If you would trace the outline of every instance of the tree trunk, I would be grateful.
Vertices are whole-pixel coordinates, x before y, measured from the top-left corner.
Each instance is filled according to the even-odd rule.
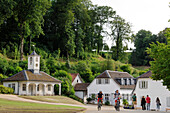
[[[117,50],[116,55],[116,60],[118,60],[119,54],[119,40],[120,36],[119,38],[119,33],[118,33],[116,45],[116,52]]]
[[[20,44],[21,42],[20,46],[21,44],[20,51],[20,60],[23,61],[23,57],[24,53],[23,49],[24,45],[24,41],[23,30],[23,24],[21,24],[20,27],[20,40],[21,38],[20,42],[21,40]]]

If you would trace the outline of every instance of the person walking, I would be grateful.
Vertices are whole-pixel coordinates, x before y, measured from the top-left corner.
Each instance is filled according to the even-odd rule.
[[[160,109],[161,103],[159,97],[157,97],[156,100],[157,111],[161,110]]]
[[[150,95],[147,95],[146,102],[147,106],[147,110],[150,111],[150,104],[151,100],[149,96]]]
[[[142,110],[146,110],[146,101],[144,96],[142,96],[141,102]]]
[[[134,95],[132,97],[132,101],[134,108],[135,109],[136,109],[137,99],[135,92]]]

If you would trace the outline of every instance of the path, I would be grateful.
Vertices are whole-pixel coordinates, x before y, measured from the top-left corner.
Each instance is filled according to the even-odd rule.
[[[121,109],[121,111],[119,112],[115,111],[114,107],[112,106],[104,106],[103,104],[102,109],[101,111],[97,111],[97,105],[78,105],[68,104],[58,103],[44,102],[35,100],[27,99],[19,97],[16,95],[8,95],[0,94],[0,98],[11,100],[16,101],[32,102],[37,103],[47,104],[58,105],[62,105],[75,106],[87,108],[87,110],[81,113],[170,113],[170,112],[164,112],[150,111],[134,110],[127,110]]]
[[[113,106],[102,106],[102,110],[101,111],[97,111],[97,105],[86,105],[87,109],[84,113],[170,113],[170,112],[163,112],[153,111],[149,111],[135,110],[129,110],[121,109],[121,111],[120,112],[116,111],[115,110]]]

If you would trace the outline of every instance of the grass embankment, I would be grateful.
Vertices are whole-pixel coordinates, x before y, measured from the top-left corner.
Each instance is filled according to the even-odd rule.
[[[20,97],[28,99],[36,100],[46,102],[60,103],[69,104],[83,105],[83,104],[77,101],[67,97],[63,96],[20,96]]]
[[[85,110],[85,108],[72,106],[60,105],[53,105],[47,104],[31,103],[28,102],[14,101],[2,99],[0,99],[0,113],[72,113],[79,112],[83,110]]]

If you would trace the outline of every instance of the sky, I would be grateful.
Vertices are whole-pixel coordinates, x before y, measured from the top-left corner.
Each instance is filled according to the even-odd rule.
[[[167,21],[170,19],[170,9],[169,4],[170,0],[91,0],[94,5],[105,6],[109,6],[113,8],[113,10],[115,10],[117,15],[119,15],[126,20],[126,21],[131,23],[132,25],[132,32],[136,34],[139,30],[143,29],[151,31],[153,34],[157,34],[161,31],[165,29],[166,27],[170,27],[170,22]],[[131,46],[133,46],[133,44],[128,44]],[[110,41],[108,42],[107,40],[108,44]]]

